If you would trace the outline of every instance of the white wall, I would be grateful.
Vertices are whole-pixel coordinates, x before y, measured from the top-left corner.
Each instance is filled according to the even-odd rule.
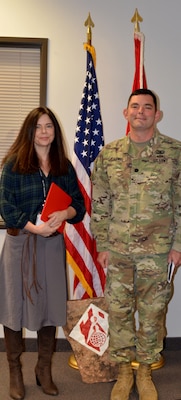
[[[70,155],[72,151],[77,118],[85,76],[86,55],[82,45],[86,40],[86,30],[84,23],[90,11],[95,26],[92,32],[92,44],[96,47],[97,59],[97,76],[98,80],[105,139],[106,143],[125,134],[126,123],[122,115],[122,110],[125,106],[132,87],[134,72],[134,54],[133,35],[134,25],[130,22],[136,7],[144,20],[140,25],[142,31],[145,35],[145,64],[148,86],[159,95],[164,117],[158,126],[160,131],[177,139],[181,139],[180,130],[181,54],[180,50],[181,36],[180,20],[181,10],[181,0],[136,0],[111,0],[12,0],[0,1],[0,36],[27,37],[45,37],[49,39],[48,72],[48,93],[47,104],[59,116],[66,134]],[[167,327],[169,337],[181,337],[180,300],[179,288],[181,284],[181,270],[176,274],[175,285],[175,293],[168,310]],[[0,245],[2,245],[4,232],[0,231]],[[35,333],[27,332],[27,337],[32,337]],[[61,328],[58,335],[63,336]],[[0,329],[0,336],[4,335]]]

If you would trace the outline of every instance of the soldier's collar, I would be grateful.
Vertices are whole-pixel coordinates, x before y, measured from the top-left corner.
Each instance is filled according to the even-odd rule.
[[[153,137],[147,142],[145,144],[145,148],[144,146],[143,152],[144,154],[151,155],[156,147],[157,147],[159,140],[159,134],[158,130],[155,130]],[[125,153],[129,153],[129,151],[131,143],[134,143],[131,140],[129,133],[128,133],[127,137],[126,135],[124,150]],[[145,154],[145,149],[147,149],[146,153]]]

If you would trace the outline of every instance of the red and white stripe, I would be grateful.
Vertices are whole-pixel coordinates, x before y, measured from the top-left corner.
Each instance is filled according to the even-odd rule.
[[[74,225],[66,224],[65,235],[66,248],[67,262],[75,272],[73,294],[74,292],[74,298],[79,299],[97,297],[103,297],[105,281],[105,272],[96,260],[97,256],[95,240],[93,238],[90,229],[91,203],[91,182],[89,177],[75,153],[73,153],[72,163],[76,171],[79,183],[80,189],[84,197],[86,209],[86,213],[83,221]]]

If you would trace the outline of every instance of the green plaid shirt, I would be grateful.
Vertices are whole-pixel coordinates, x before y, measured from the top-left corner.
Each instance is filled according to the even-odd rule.
[[[44,201],[44,197],[42,179],[39,171],[32,174],[22,174],[12,171],[12,163],[8,162],[4,167],[2,172],[0,184],[0,213],[4,221],[7,228],[13,227],[23,229],[28,221],[35,223],[37,214],[42,211],[42,205]],[[47,193],[52,181],[58,185],[72,197],[72,201],[71,206],[74,207],[77,213],[75,217],[67,221],[72,224],[82,221],[85,211],[84,200],[78,185],[76,173],[70,161],[69,164],[69,169],[67,175],[56,177],[49,174],[47,178],[44,174],[43,177]]]

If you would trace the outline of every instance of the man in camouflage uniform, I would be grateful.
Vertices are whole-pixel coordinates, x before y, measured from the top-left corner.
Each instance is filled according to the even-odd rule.
[[[129,123],[130,131],[128,135],[105,146],[96,159],[92,176],[93,192],[91,227],[93,234],[97,241],[98,259],[103,268],[108,268],[105,295],[109,308],[110,352],[111,359],[119,363],[119,370],[118,379],[111,392],[111,400],[128,400],[134,381],[131,362],[136,359],[139,364],[136,380],[140,400],[158,400],[158,395],[151,376],[151,364],[158,361],[160,357],[160,352],[163,348],[163,340],[166,335],[165,320],[168,303],[172,295],[172,284],[167,282],[168,263],[173,261],[176,268],[181,264],[181,142],[161,134],[156,130],[156,124],[160,118],[160,112],[157,108],[157,99],[153,92],[147,89],[139,89],[131,94],[124,115]],[[135,329],[135,309],[138,313],[138,327]]]

